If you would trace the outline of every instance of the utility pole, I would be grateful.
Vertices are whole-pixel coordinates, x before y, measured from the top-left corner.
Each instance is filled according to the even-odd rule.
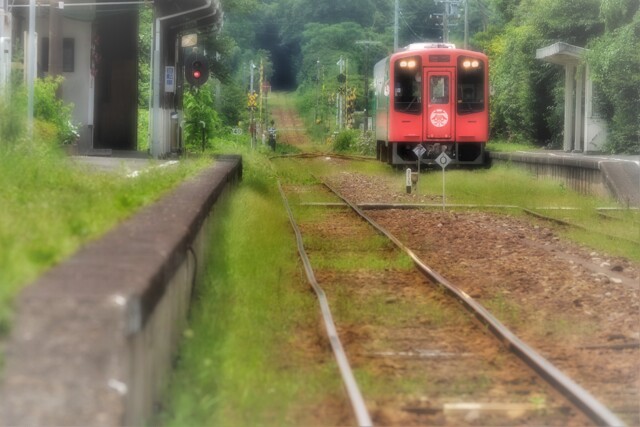
[[[449,39],[449,30],[448,17],[450,10],[450,6],[449,8],[450,3],[447,1],[445,2],[444,3],[445,9],[443,15],[443,43],[448,43]]]
[[[394,52],[398,51],[398,42],[399,12],[399,0],[395,0],[394,17]]]
[[[367,40],[357,40],[356,44],[365,46],[365,61],[364,84],[364,96],[365,100],[364,113],[364,130],[366,133],[369,129],[368,125],[369,123],[368,117],[369,117],[368,107],[369,105],[369,84],[368,80],[369,72],[369,46],[379,44],[381,43],[377,41]]]
[[[48,54],[49,58],[48,69],[49,76],[57,76],[62,74],[63,70],[63,48],[62,25],[62,18],[58,4],[59,4],[58,0],[50,0],[49,13],[49,47]]]
[[[345,97],[346,93],[346,75],[344,74],[345,66],[345,61],[341,55],[340,59],[337,64],[339,68],[339,72],[338,79],[340,86],[338,90],[337,103],[337,125],[339,130],[341,130],[343,126],[343,101]]]
[[[467,18],[466,9],[467,0],[434,0],[435,4],[444,3],[444,12],[442,15],[442,22],[443,28],[442,43],[449,43],[449,16],[456,14],[459,6],[462,2],[465,2],[465,49],[468,43],[467,38]],[[453,11],[457,11],[454,13]]]
[[[468,20],[468,7],[469,1],[465,0],[464,11],[464,49],[468,49],[469,45],[468,40],[469,25]]]
[[[318,121],[319,97],[320,75],[320,60],[318,59],[316,63],[316,82],[315,93],[316,97],[315,114],[315,122],[317,125]]]
[[[30,0],[29,5],[29,26],[27,50],[27,59],[26,80],[28,95],[27,114],[29,133],[32,134],[33,130],[34,106],[34,86],[36,74],[36,21],[35,0]]]
[[[250,124],[251,144],[252,148],[256,149],[256,133],[255,114],[255,110],[256,104],[255,106],[254,87],[254,70],[256,67],[252,60],[250,63],[250,99],[252,99],[250,109]]]
[[[9,92],[4,90],[8,88],[11,66],[11,16],[8,11],[8,0],[0,0],[0,97]]]

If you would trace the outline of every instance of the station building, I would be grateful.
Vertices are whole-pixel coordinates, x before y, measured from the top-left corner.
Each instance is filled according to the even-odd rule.
[[[149,153],[156,158],[166,157],[175,149],[180,138],[179,120],[181,116],[182,64],[186,51],[181,42],[186,35],[208,32],[217,32],[221,28],[223,14],[219,0],[65,0],[39,0],[35,6],[36,55],[28,54],[31,37],[29,21],[31,0],[0,0],[0,88],[9,84],[11,67],[27,69],[30,55],[36,58],[37,76],[61,75],[65,78],[61,88],[61,99],[74,105],[73,114],[74,122],[80,124],[78,150],[81,154],[99,150],[135,151],[139,145],[137,140],[138,108],[139,18],[142,8],[151,8],[153,16],[151,48],[151,92],[149,98]]]

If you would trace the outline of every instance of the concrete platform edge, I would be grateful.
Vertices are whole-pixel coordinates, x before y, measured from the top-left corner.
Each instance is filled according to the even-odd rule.
[[[19,294],[12,331],[5,349],[5,365],[0,375],[0,425],[23,426],[77,425],[89,426],[143,425],[149,421],[168,376],[185,324],[193,286],[202,272],[202,259],[206,256],[207,234],[216,205],[242,176],[242,160],[240,156],[227,156],[217,160],[212,166],[110,231],[102,238],[86,245],[70,258],[47,272]]]

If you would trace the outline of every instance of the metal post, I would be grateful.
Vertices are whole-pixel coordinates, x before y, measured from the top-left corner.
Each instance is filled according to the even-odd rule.
[[[442,171],[442,181],[443,185],[442,189],[442,210],[445,211],[445,203],[446,205],[445,198],[445,169],[443,166]]]
[[[368,131],[369,115],[368,117],[369,95],[369,84],[368,80],[369,72],[369,46],[373,44],[380,44],[380,42],[369,40],[358,40],[355,44],[365,45],[365,58],[364,91],[365,102],[364,115],[364,132]]]
[[[30,0],[29,5],[29,27],[27,53],[27,68],[26,73],[28,97],[27,113],[29,134],[31,134],[33,130],[34,106],[34,88],[36,72],[36,23],[35,0]]]
[[[254,90],[254,72],[255,66],[253,62],[254,61],[251,61],[250,66],[250,93],[253,94]]]
[[[316,94],[315,117],[315,121],[317,124],[318,120],[319,98],[320,75],[320,60],[318,59],[316,63],[317,70],[316,79]]]
[[[398,38],[399,16],[399,0],[395,0],[394,17],[394,52],[398,51],[398,44],[399,46]]]
[[[469,26],[468,19],[468,9],[469,1],[465,0],[465,4],[464,9],[465,7],[464,16],[464,49],[468,49],[469,46],[468,41]]]
[[[252,148],[256,149],[256,137],[255,114],[255,107],[251,106],[250,122],[251,144]],[[254,73],[255,65],[252,60],[250,66],[250,95],[254,95]]]
[[[48,71],[50,76],[57,76],[62,74],[63,69],[63,65],[62,61],[63,55],[62,21],[60,11],[57,6],[58,0],[50,0],[49,15],[49,56]]]
[[[445,8],[443,16],[443,43],[448,43],[449,39],[448,17],[450,9],[450,3],[448,2],[444,2]]]

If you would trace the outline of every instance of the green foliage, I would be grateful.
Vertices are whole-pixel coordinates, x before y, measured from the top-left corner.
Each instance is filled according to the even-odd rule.
[[[185,138],[185,145],[188,150],[201,150],[207,147],[211,137],[221,130],[222,125],[217,113],[213,108],[213,96],[212,92],[211,81],[209,81],[199,88],[191,88],[184,93],[184,97],[183,104],[185,116],[184,132]],[[205,147],[202,146],[203,142],[203,131]]]
[[[55,143],[44,141],[45,136],[53,131],[52,124],[35,120],[33,142],[26,141],[10,146],[0,144],[0,242],[0,335],[8,330],[11,302],[19,290],[48,268],[69,256],[84,243],[96,238],[140,207],[157,199],[160,195],[188,176],[192,175],[202,165],[191,162],[182,162],[175,168],[154,168],[134,179],[115,173],[106,174],[82,168],[64,156]]]
[[[148,108],[149,104],[151,74],[150,65],[150,61],[152,38],[153,16],[153,11],[151,7],[145,7],[140,10],[139,18],[138,45],[138,108]]]
[[[24,136],[26,128],[26,108],[24,104],[24,97],[15,97],[11,98],[11,102],[8,101],[9,98],[0,98],[0,149],[6,145],[12,145],[16,143]]]
[[[336,100],[330,99],[329,94],[319,82],[311,86],[303,86],[298,90],[296,98],[296,107],[300,115],[303,119],[305,123],[305,127],[310,137],[317,143],[324,143],[330,131],[330,125],[334,118],[333,109]]]
[[[335,137],[333,145],[333,150],[336,152],[351,152],[356,145],[357,137],[357,132],[354,130],[341,130]]]
[[[354,22],[344,22],[337,24],[329,25],[313,23],[306,26],[302,34],[301,50],[303,59],[301,68],[299,81],[314,81],[318,75],[318,61],[325,67],[327,74],[334,75],[333,70],[337,76],[339,68],[335,65],[341,57],[349,61],[349,65],[358,64],[355,60],[358,47],[354,41],[365,38],[365,33],[362,27]],[[335,87],[337,83],[336,78],[330,78],[326,83]]]
[[[544,43],[542,36],[534,26],[508,26],[502,35],[495,37],[488,46],[491,59],[490,78],[494,93],[491,102],[491,114],[493,133],[517,141],[525,141],[539,138],[540,126],[544,126],[544,108],[538,108],[541,98],[542,92],[536,83],[544,81],[543,76],[552,70],[536,59],[532,53]]]
[[[544,35],[545,42],[550,43],[561,41],[579,46],[585,46],[589,40],[602,34],[604,27],[603,23],[599,17],[600,13],[600,0],[576,0],[568,1],[546,0],[536,0],[523,4],[520,11],[525,14],[524,22],[532,24],[540,34]]]
[[[630,23],[639,7],[637,0],[601,0],[600,5],[600,14],[605,24],[606,30],[611,31],[624,25]]]
[[[149,110],[145,108],[138,109],[137,134],[137,151],[146,152],[149,150]]]
[[[553,0],[492,0],[492,4],[497,14],[492,25],[484,33],[476,35],[476,39],[490,55],[492,89],[491,108],[492,130],[494,135],[516,141],[536,141],[554,146],[562,139],[564,74],[562,67],[535,60],[535,50],[559,41],[581,46],[590,45],[594,51],[589,54],[588,60],[593,69],[593,79],[601,84],[601,101],[612,132],[609,147],[611,151],[637,151],[638,72],[637,51],[638,39],[631,29],[603,34],[606,26],[610,29],[629,21],[638,8],[637,0],[580,0],[560,2]]]
[[[72,122],[72,105],[66,104],[62,100],[58,98],[56,94],[64,79],[60,76],[55,77],[47,77],[43,79],[36,79],[34,87],[34,117],[41,120],[54,124],[57,131],[57,142],[63,144],[67,144],[75,142],[78,137],[77,127]]]
[[[339,132],[334,136],[333,147],[333,151],[340,153],[349,153],[366,155],[370,155],[374,154],[374,144],[372,136],[368,133],[364,133],[361,131],[350,129],[346,129]]]
[[[640,71],[640,48],[640,11],[636,11],[632,22],[606,34],[591,45],[591,49],[587,56],[591,71],[591,76],[595,83],[600,95],[600,109],[603,115],[608,119],[609,127],[609,137],[606,148],[612,152],[640,153]]]

